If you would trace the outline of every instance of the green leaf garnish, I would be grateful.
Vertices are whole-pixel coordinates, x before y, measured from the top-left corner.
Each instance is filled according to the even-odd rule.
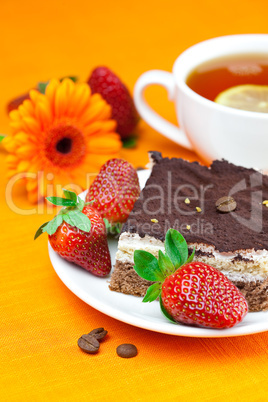
[[[161,281],[161,282],[165,279],[160,267],[159,266],[157,258],[150,253],[146,251],[142,250],[135,250],[134,253],[134,268],[138,275],[144,279],[150,281]]]
[[[115,223],[110,223],[107,218],[103,218],[105,225],[107,234],[112,236],[116,236],[120,234],[123,224],[119,222]]]
[[[158,261],[159,266],[165,278],[175,272],[175,268],[170,259],[167,254],[166,256],[161,250],[159,250]]]
[[[59,197],[55,197],[51,196],[52,197],[47,197],[46,199],[53,204],[57,206],[76,206],[76,201],[71,200],[73,199],[68,199]]]
[[[160,304],[160,308],[162,313],[169,321],[173,323],[178,324],[166,310],[163,304],[162,299],[160,294],[159,300]]]
[[[143,299],[142,302],[151,302],[155,300],[160,296],[161,292],[161,283],[157,282],[148,287],[146,294]]]
[[[195,248],[194,246],[192,254],[190,255],[185,264],[192,262],[195,254]]]
[[[83,200],[73,192],[65,189],[63,191],[66,197],[67,198],[55,197],[47,197],[47,200],[55,205],[64,207],[59,212],[51,221],[44,224],[40,226],[35,235],[34,239],[38,238],[43,232],[47,232],[50,235],[54,234],[58,228],[64,221],[70,225],[79,229],[85,232],[90,232],[91,228],[91,222],[89,218],[82,211],[85,204]]]
[[[81,212],[83,209],[85,204],[83,200],[79,197],[78,198],[78,202],[77,207]]]
[[[59,214],[49,222],[48,223],[45,227],[42,228],[43,232],[47,232],[50,235],[54,234],[59,226],[60,226],[63,221],[63,215]]]
[[[43,228],[50,222],[45,222],[47,223],[42,224],[38,229],[35,234],[34,239],[35,241],[43,232]]]
[[[5,135],[0,135],[0,143],[5,137]]]
[[[184,238],[177,230],[173,229],[169,229],[166,234],[165,241],[165,249],[166,253],[170,258],[172,262],[176,269],[182,265],[184,265],[187,260],[188,256],[188,247],[185,239]]]
[[[75,203],[77,202],[77,198],[78,198],[76,194],[72,191],[64,189],[63,188],[63,192],[66,198],[71,200],[75,202]]]
[[[183,265],[192,261],[194,257],[195,248],[192,253],[188,258],[188,247],[185,239],[179,232],[172,228],[167,231],[165,239],[165,253],[159,250],[158,255],[158,259],[148,252],[144,250],[134,250],[134,269],[138,275],[144,279],[155,282],[155,283],[148,287],[145,297],[143,298],[143,302],[151,302],[159,297],[161,310],[167,319],[174,323],[176,323],[165,309],[162,302],[161,297],[162,285],[166,278],[171,275]]]
[[[76,210],[70,210],[66,213],[64,215],[64,220],[72,226],[74,226],[86,232],[89,232],[91,228],[91,223],[88,217],[84,214],[78,209],[74,209]]]

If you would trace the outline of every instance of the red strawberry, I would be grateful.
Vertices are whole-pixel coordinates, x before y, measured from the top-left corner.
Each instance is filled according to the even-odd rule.
[[[111,223],[125,222],[127,219],[129,214],[133,208],[135,202],[139,196],[140,190],[138,177],[136,171],[129,162],[121,159],[111,159],[102,166],[97,176],[91,185],[86,196],[86,202],[92,201],[91,205],[99,211],[103,218],[105,218]]]
[[[232,327],[242,320],[247,312],[247,304],[244,297],[232,282],[230,282],[226,276],[214,268],[206,264],[198,262],[194,262],[185,265],[167,278],[165,280],[162,286],[162,292],[161,297],[163,305],[165,309],[175,321],[182,323],[214,328],[228,328]]]
[[[160,251],[158,260],[148,252],[140,250],[135,251],[134,255],[135,269],[138,274],[145,279],[157,282],[149,287],[143,301],[152,301],[159,297],[161,309],[164,315],[173,322],[185,324],[219,329],[232,327],[243,320],[248,311],[247,303],[244,297],[231,281],[218,270],[206,264],[199,262],[192,262],[194,252],[188,259],[188,250],[186,241],[180,233],[173,229],[169,229],[166,235],[165,244],[166,255]]]
[[[48,200],[57,205],[61,205],[65,206],[53,220],[48,223],[41,226],[37,232],[35,238],[45,231],[49,234],[49,240],[52,247],[61,257],[82,267],[93,274],[102,277],[108,275],[111,269],[111,262],[106,233],[105,223],[96,209],[89,205],[84,206],[84,202],[72,192],[68,192],[64,190],[65,194],[73,198],[66,199],[55,197],[48,197]]]
[[[133,132],[139,120],[139,116],[137,112],[132,98],[126,86],[121,81],[109,68],[100,66],[94,69],[88,80],[88,83],[93,93],[99,93],[112,107],[112,118],[117,121],[117,131],[120,135],[122,139],[128,138]]]

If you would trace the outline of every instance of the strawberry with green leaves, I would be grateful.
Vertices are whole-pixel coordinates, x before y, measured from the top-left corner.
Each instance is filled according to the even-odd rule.
[[[143,250],[136,250],[134,254],[134,268],[138,275],[149,281],[154,281],[155,283],[149,287],[145,296],[142,302],[151,302],[159,297],[161,310],[165,317],[174,323],[179,323],[197,326],[221,329],[222,328],[230,328],[242,321],[248,311],[247,303],[244,297],[236,287],[230,282],[226,276],[216,269],[208,265],[201,262],[193,262],[194,252],[188,258],[188,249],[186,241],[180,233],[173,229],[169,229],[166,234],[165,243],[165,255],[160,249],[158,259],[151,254]]]
[[[120,224],[126,221],[130,212],[133,208],[135,202],[139,196],[140,192],[139,179],[136,171],[130,163],[122,159],[113,158],[106,162],[101,168],[98,174],[91,185],[86,196],[86,202],[92,201],[92,206],[96,208],[100,213],[102,217],[106,219],[111,225]]]
[[[72,191],[63,190],[66,198],[54,197],[47,197],[48,201],[55,205],[63,207],[55,217],[49,222],[44,223],[36,232],[35,239],[44,232],[47,232],[49,236],[49,241],[54,251],[58,253],[61,257],[82,267],[93,274],[101,277],[106,276],[110,273],[111,267],[111,262],[106,232],[105,224],[101,216],[97,210],[90,205],[86,203]]]

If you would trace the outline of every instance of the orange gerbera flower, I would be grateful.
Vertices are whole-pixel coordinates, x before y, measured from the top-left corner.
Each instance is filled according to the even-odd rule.
[[[10,112],[12,134],[4,138],[2,143],[9,153],[7,160],[9,177],[21,173],[25,181],[29,200],[35,202],[47,195],[49,187],[49,193],[58,194],[59,187],[75,184],[84,189],[87,183],[87,173],[98,171],[100,166],[107,160],[116,156],[121,147],[120,137],[116,132],[116,122],[111,119],[111,106],[98,94],[91,95],[90,87],[84,83],[75,83],[69,79],[65,79],[61,82],[53,78],[47,86],[44,95],[35,90],[30,91],[30,100],[25,100],[18,109]]]

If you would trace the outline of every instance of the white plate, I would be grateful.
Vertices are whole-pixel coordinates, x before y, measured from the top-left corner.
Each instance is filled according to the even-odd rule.
[[[85,270],[73,264],[66,261],[53,251],[49,244],[49,255],[53,266],[57,274],[65,285],[77,296],[82,300],[94,308],[109,316],[129,324],[146,329],[162,333],[180,336],[201,337],[225,337],[246,335],[266,331],[268,330],[268,312],[248,313],[243,322],[230,329],[219,330],[194,327],[174,324],[169,321],[161,314],[158,301],[150,303],[142,303],[142,298],[110,291],[108,286],[109,284],[109,279],[96,277]],[[115,260],[115,255],[117,248],[117,240],[111,240],[109,244],[113,265]],[[149,175],[149,171],[138,171],[141,187],[143,187]]]

